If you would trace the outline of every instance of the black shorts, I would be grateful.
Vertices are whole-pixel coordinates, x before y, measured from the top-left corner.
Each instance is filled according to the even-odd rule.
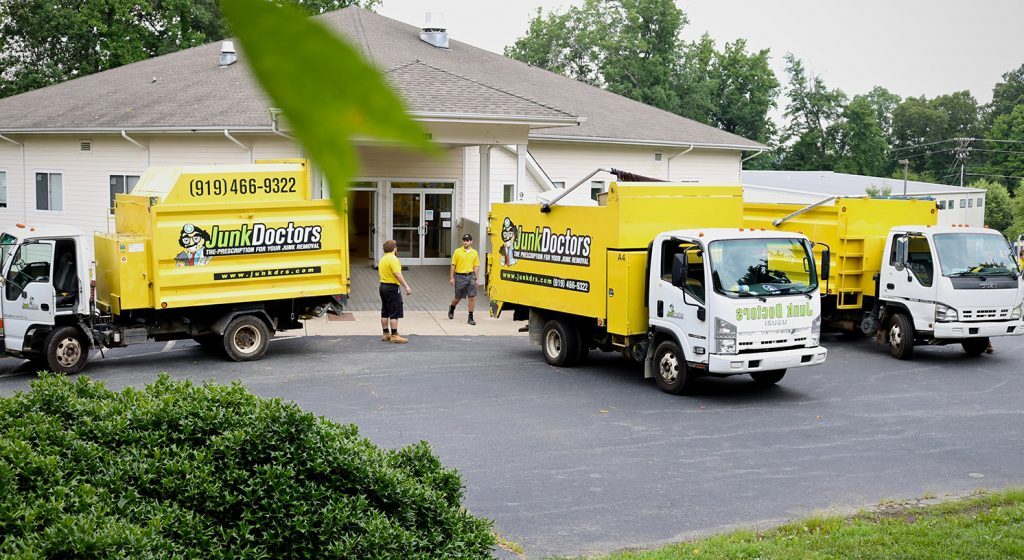
[[[381,318],[398,319],[403,318],[403,301],[400,286],[396,284],[387,284],[381,283],[379,289],[382,307],[381,312]]]
[[[469,297],[476,297],[477,293],[475,276],[471,273],[465,274],[456,273],[454,276],[455,299],[461,299]]]

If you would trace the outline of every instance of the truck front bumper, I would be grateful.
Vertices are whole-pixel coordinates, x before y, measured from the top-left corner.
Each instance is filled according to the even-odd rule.
[[[989,322],[935,322],[933,338],[940,339],[957,339],[1004,336],[1015,336],[1024,334],[1024,323],[1019,320],[1015,321]]]
[[[732,355],[714,354],[709,355],[708,369],[710,373],[727,375],[794,368],[821,364],[826,361],[828,351],[825,347],[818,346],[803,348]]]

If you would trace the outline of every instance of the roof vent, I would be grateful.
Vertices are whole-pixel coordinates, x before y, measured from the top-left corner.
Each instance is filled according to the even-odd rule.
[[[80,152],[85,153],[92,153],[92,139],[84,139],[80,141]]]
[[[220,54],[219,65],[221,67],[226,67],[236,62],[237,60],[237,56],[233,42],[234,41],[223,41]]]
[[[449,40],[447,31],[444,25],[444,18],[443,14],[428,13],[425,14],[425,23],[420,34],[420,39],[425,42],[435,47],[445,49],[449,48]]]

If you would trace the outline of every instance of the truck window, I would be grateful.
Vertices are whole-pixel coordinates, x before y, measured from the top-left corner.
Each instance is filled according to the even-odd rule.
[[[785,295],[797,293],[810,293],[818,290],[818,283],[810,248],[803,240],[786,238],[776,239],[733,239],[713,241],[709,248],[713,281],[716,291],[730,297]]]
[[[687,263],[687,269],[683,274],[684,279],[683,290],[704,304],[705,296],[703,249],[697,244],[675,240],[670,240],[663,243],[661,274],[662,279],[667,282],[672,282],[673,276],[673,268],[678,261],[677,256],[686,255]]]
[[[6,277],[5,294],[7,300],[12,301],[20,297],[26,285],[33,282],[49,282],[53,255],[51,244],[25,243],[16,252]]]
[[[929,287],[932,285],[933,273],[933,258],[927,238],[920,235],[911,235],[908,240],[907,249],[907,267],[917,279],[922,286]]]
[[[945,276],[1013,276],[1019,273],[1018,263],[1014,262],[1012,250],[1002,236],[998,234],[974,233],[950,233],[934,235],[935,245],[941,272]]]

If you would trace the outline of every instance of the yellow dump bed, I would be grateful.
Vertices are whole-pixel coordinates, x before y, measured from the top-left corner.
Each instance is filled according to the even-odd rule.
[[[850,198],[840,198],[830,203],[812,208],[791,218],[776,226],[772,223],[804,209],[805,205],[781,203],[745,203],[744,208],[744,226],[758,229],[779,230],[802,233],[817,244],[815,251],[820,269],[820,256],[825,243],[831,248],[830,281],[820,283],[822,291],[837,295],[837,308],[861,308],[864,294],[873,295],[875,286],[872,276],[880,270],[887,233],[895,226],[908,225],[932,226],[937,224],[936,202],[927,200]]]
[[[96,298],[100,308],[118,315],[125,310],[172,308],[349,294],[348,230],[344,215],[339,215],[329,200],[313,200],[309,166],[305,160],[277,160],[247,165],[217,166],[155,167],[146,172],[131,193],[115,196],[116,234],[96,234]]]
[[[740,187],[697,186],[674,186],[663,183],[612,183],[603,206],[554,205],[549,213],[542,213],[536,204],[494,204],[489,215],[489,232],[492,251],[489,259],[488,296],[498,305],[511,304],[573,314],[605,321],[608,333],[626,335],[647,332],[647,313],[644,300],[647,248],[656,235],[665,231],[704,227],[737,227],[742,219],[742,191]]]

